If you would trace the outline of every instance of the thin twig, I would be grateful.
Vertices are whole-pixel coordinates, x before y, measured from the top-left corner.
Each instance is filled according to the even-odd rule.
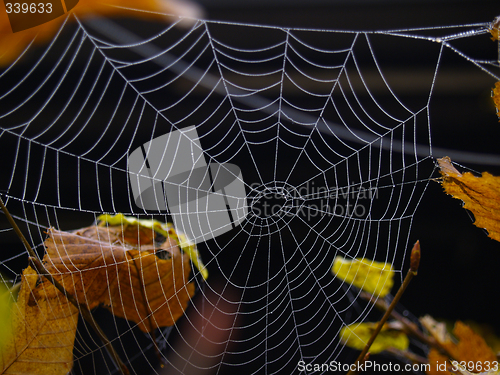
[[[383,326],[387,321],[400,299],[413,277],[417,275],[420,259],[420,245],[418,240],[412,249],[410,259],[410,268],[403,282],[388,308],[385,312],[382,318],[378,323],[370,338],[362,351],[358,357],[355,363],[356,364],[355,369],[362,368],[362,362],[363,364],[371,346],[380,332]],[[347,375],[352,375],[357,374],[357,370],[350,370]]]
[[[435,346],[436,343],[432,337],[428,337],[419,329],[417,325],[399,313],[393,310],[390,316],[400,322],[403,326],[405,331],[410,334],[416,337],[420,341],[429,346]],[[387,311],[389,305],[386,301],[379,299],[375,299],[373,295],[363,291],[360,295],[361,298],[364,299],[378,308],[383,311]]]
[[[433,347],[441,353],[449,357],[450,358],[454,358],[450,351],[437,340],[433,336],[429,336],[420,330],[416,324],[400,314],[396,311],[392,311],[390,316],[402,324],[406,333],[413,335],[417,339],[429,347]],[[371,303],[375,306],[384,311],[387,311],[388,307],[388,303],[380,299],[374,300],[374,296],[366,292],[362,292],[360,295],[361,297]]]
[[[78,309],[85,320],[95,331],[103,343],[108,353],[118,366],[123,375],[129,375],[130,373],[127,367],[121,360],[111,343],[94,319],[90,311],[86,305],[81,304],[70,294],[63,287],[48,271],[38,257],[30,245],[13,218],[0,197],[0,206],[6,217],[17,235],[24,245],[29,255],[29,260],[33,267],[39,275],[45,277],[50,282]]]
[[[4,204],[4,203],[0,196],[0,206],[10,224],[15,232],[19,238],[23,243],[25,247],[28,252],[30,257],[36,258],[37,256],[33,249],[32,249],[30,245],[17,225],[17,224]]]

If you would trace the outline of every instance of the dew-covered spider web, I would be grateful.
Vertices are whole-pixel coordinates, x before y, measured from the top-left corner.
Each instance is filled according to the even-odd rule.
[[[452,56],[494,82],[498,66],[495,44],[488,39],[489,23],[450,27],[372,32],[297,29],[225,23],[198,20],[188,25],[123,22],[101,18],[83,21],[71,17],[52,40],[42,45],[34,43],[14,62],[0,72],[0,107],[1,197],[40,259],[49,227],[67,231],[93,225],[101,214],[117,214],[172,223],[195,242],[210,276],[205,280],[193,263],[189,279],[197,289],[184,315],[172,326],[157,329],[154,335],[142,333],[134,322],[119,318],[99,306],[92,313],[132,374],[166,373],[283,374],[299,373],[299,363],[353,362],[357,354],[337,339],[342,326],[380,316],[355,287],[336,278],[331,269],[335,257],[362,258],[391,263],[399,285],[408,266],[408,252],[415,240],[411,232],[414,216],[435,169],[435,158],[446,155],[459,162],[496,163],[492,156],[467,154],[434,148],[431,141],[433,93],[444,58]],[[73,354],[75,374],[119,373],[118,368],[89,325],[80,318]],[[3,246],[0,271],[5,279],[16,283],[29,257],[3,216],[0,236]],[[405,50],[421,53],[432,68],[418,72],[418,78],[392,74]],[[472,39],[493,46],[481,56],[473,56],[461,46]],[[408,100],[408,94],[416,85],[422,94],[418,100]]]

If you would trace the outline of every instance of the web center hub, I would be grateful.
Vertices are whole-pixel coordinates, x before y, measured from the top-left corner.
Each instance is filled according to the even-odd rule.
[[[294,216],[296,210],[300,205],[300,199],[298,193],[294,187],[288,184],[278,185],[274,185],[270,186],[263,186],[259,189],[258,189],[256,194],[250,202],[251,207],[250,212],[256,216],[263,219],[278,218],[285,216]]]

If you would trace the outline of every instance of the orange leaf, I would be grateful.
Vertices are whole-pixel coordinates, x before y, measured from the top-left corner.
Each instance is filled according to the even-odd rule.
[[[464,361],[468,363],[473,363],[477,365],[482,362],[487,362],[492,363],[497,360],[496,355],[486,343],[484,339],[473,331],[469,326],[459,321],[457,321],[454,328],[453,333],[459,340],[457,345],[458,357],[460,361]],[[476,372],[481,372],[485,366],[479,367],[476,369],[468,368],[469,371]]]
[[[500,82],[496,82],[495,85],[495,86],[492,91],[492,95],[494,103],[496,108],[497,116],[500,117]],[[500,123],[500,118],[499,121]]]
[[[473,213],[475,218],[474,225],[487,230],[490,237],[500,242],[500,177],[494,176],[487,172],[483,172],[482,177],[477,177],[469,172],[462,174],[452,165],[449,157],[445,157],[438,160],[443,178],[442,185],[446,193],[464,202],[464,207]]]
[[[63,16],[37,26],[13,33],[4,2],[0,2],[0,66],[8,64],[14,61],[31,42],[36,38],[36,43],[44,43],[54,36],[61,25],[63,20]]]
[[[168,15],[195,18],[202,18],[202,11],[198,6],[188,1],[170,0],[79,0],[77,4],[65,14],[47,21],[47,13],[36,14],[29,17],[38,17],[38,25],[15,32],[13,31],[4,2],[0,2],[0,66],[8,64],[15,60],[34,39],[36,44],[45,43],[53,37],[64,21],[66,16],[70,16],[74,13],[78,17],[83,17],[95,15],[106,16],[124,16],[140,18],[151,20],[169,20]],[[37,10],[41,9],[37,3]],[[73,16],[68,18],[72,20]]]
[[[500,16],[498,17],[496,17],[494,21],[493,21],[489,30],[492,36],[491,40],[495,41],[499,40],[499,36]]]
[[[435,321],[427,316],[421,319],[422,324],[428,329],[430,328],[430,333],[453,358],[450,358],[434,349],[429,350],[428,359],[431,368],[425,372],[429,375],[446,374],[452,374],[446,370],[447,364],[452,364],[452,360],[462,363],[467,363],[467,370],[474,372],[480,372],[491,364],[497,361],[495,354],[482,337],[474,332],[469,326],[460,321],[456,322],[453,330],[453,334],[458,341],[453,341],[447,332],[442,332],[443,324]]]
[[[103,304],[114,314],[137,323],[142,331],[149,332],[159,327],[172,325],[184,312],[190,299],[194,294],[194,283],[188,282],[191,269],[188,255],[181,253],[176,243],[169,238],[159,247],[149,244],[137,247],[131,247],[121,241],[116,231],[108,228],[94,226],[71,233],[49,229],[49,237],[45,242],[47,253],[43,259],[47,269],[79,303],[85,304],[91,309]],[[166,259],[159,259],[159,254],[167,254]]]
[[[431,348],[428,354],[428,362],[430,366],[430,369],[427,369],[426,372],[427,375],[451,375],[451,372],[446,371],[448,360],[448,358],[433,348]]]

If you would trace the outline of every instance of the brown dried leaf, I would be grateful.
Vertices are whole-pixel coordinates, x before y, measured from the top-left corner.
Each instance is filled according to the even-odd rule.
[[[119,287],[113,291],[109,310],[115,315],[138,323],[141,330],[145,332],[149,332],[156,328],[173,325],[178,318],[182,316],[187,305],[194,292],[194,283],[187,283],[190,274],[189,255],[181,254],[177,246],[172,244],[172,240],[168,245],[163,247],[172,255],[166,260],[160,259],[150,250],[131,250],[127,252],[128,262],[119,266]]]
[[[78,319],[78,309],[71,304],[52,284],[48,283],[39,293],[44,297],[36,300],[34,304],[29,304],[28,301],[39,277],[35,270],[28,266],[23,272],[20,291],[17,302],[12,304],[10,325],[13,333],[0,349],[0,374],[30,374],[35,375],[56,374],[66,374],[73,368],[73,349]]]
[[[44,244],[46,248],[46,254],[43,259],[46,268],[65,289],[71,295],[81,304],[86,304],[90,310],[109,300],[109,288],[102,287],[115,285],[118,274],[118,265],[127,262],[126,249],[120,245],[114,245],[104,237],[107,233],[99,231],[105,241],[96,240],[73,233],[60,231],[50,228],[49,235]],[[42,285],[50,284],[48,280],[42,280]],[[36,288],[34,295],[36,297],[40,288]]]
[[[106,226],[124,243],[135,246],[139,243],[142,245],[149,243],[158,242],[158,237],[172,238],[178,244],[183,252],[188,254],[191,260],[202,276],[205,281],[208,277],[208,271],[202,262],[201,257],[196,247],[183,233],[176,231],[172,224],[168,223],[162,223],[154,219],[139,219],[130,216],[126,216],[121,213],[114,214],[116,215],[103,214],[98,217],[99,222],[97,226]]]
[[[45,267],[64,287],[68,293],[74,296],[79,303],[85,304],[91,309],[103,304],[114,314],[137,323],[142,331],[149,332],[159,327],[172,325],[183,313],[194,292],[194,283],[188,282],[191,269],[188,256],[181,253],[175,242],[169,238],[161,247],[157,248],[150,244],[136,248],[128,247],[120,241],[120,236],[114,229],[94,226],[71,233],[50,229],[48,238],[45,243],[47,253],[44,259]],[[160,251],[168,254],[167,259],[160,259],[157,255]]]

